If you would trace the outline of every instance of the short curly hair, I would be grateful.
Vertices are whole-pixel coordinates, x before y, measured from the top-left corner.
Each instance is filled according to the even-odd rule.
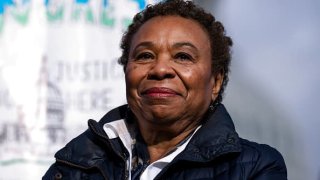
[[[219,74],[223,74],[223,80],[221,88],[217,97],[214,102],[219,104],[222,100],[224,91],[229,79],[228,75],[230,70],[231,52],[232,41],[230,37],[226,36],[224,27],[221,22],[217,21],[213,15],[205,11],[201,8],[197,6],[191,1],[175,0],[167,0],[154,5],[148,5],[145,9],[134,16],[132,24],[128,28],[122,37],[122,40],[120,46],[122,50],[122,54],[118,61],[122,65],[125,71],[128,62],[130,46],[134,35],[145,22],[154,17],[161,16],[179,16],[184,18],[191,19],[199,23],[207,32],[210,39],[212,60],[212,72],[215,76]]]

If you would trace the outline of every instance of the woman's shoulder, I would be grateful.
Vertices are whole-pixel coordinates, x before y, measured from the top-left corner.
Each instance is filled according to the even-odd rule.
[[[248,156],[251,160],[253,159],[260,160],[271,161],[275,160],[280,161],[284,161],[282,156],[280,152],[276,149],[266,144],[260,144],[246,139],[240,138],[240,143],[242,148],[242,152],[245,159]]]
[[[242,150],[238,159],[240,162],[246,164],[246,165],[252,167],[250,168],[249,168],[254,177],[265,176],[272,178],[270,177],[286,177],[280,179],[286,179],[287,174],[285,162],[283,157],[279,151],[272,147],[266,144],[261,144],[244,139],[240,138],[240,142]]]

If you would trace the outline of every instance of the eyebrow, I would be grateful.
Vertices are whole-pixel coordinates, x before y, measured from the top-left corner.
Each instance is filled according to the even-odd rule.
[[[133,50],[132,48],[133,52],[137,51],[135,50],[141,47],[153,47],[154,45],[155,44],[150,41],[145,41],[143,42],[142,42],[138,44],[134,47],[133,46]]]
[[[178,43],[174,43],[173,46],[175,48],[179,48],[185,46],[191,47],[193,49],[197,51],[198,51],[198,48],[196,46],[189,42],[176,42]],[[144,41],[146,42],[142,42],[136,45],[133,50],[134,52],[137,48],[144,47],[153,47],[156,45],[153,42],[149,41]]]
[[[196,46],[189,42],[180,42],[176,43],[172,46],[175,48],[177,48],[185,46],[191,47],[191,48],[196,50],[197,52],[198,50],[198,48]]]

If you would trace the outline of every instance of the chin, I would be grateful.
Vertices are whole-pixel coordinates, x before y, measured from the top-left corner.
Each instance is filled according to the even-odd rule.
[[[150,122],[157,124],[166,124],[171,123],[178,120],[180,118],[176,110],[175,109],[169,108],[158,107],[156,108],[152,108],[144,111],[144,116],[143,114],[144,119]],[[173,111],[175,112],[172,112]]]

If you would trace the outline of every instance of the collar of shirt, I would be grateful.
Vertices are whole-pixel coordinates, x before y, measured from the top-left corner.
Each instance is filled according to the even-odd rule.
[[[110,139],[119,138],[129,153],[129,157],[126,163],[127,170],[129,173],[129,179],[131,179],[132,159],[133,158],[132,151],[136,142],[136,135],[132,129],[136,127],[135,126],[133,127],[126,123],[125,119],[121,119],[119,120],[104,124],[103,128],[107,135]],[[164,167],[170,163],[175,157],[185,149],[191,138],[201,126],[200,124],[199,128],[198,126],[195,131],[184,140],[180,143],[178,144],[176,148],[169,153],[164,157],[148,165],[142,173],[140,177],[141,180],[145,180],[154,179]]]

